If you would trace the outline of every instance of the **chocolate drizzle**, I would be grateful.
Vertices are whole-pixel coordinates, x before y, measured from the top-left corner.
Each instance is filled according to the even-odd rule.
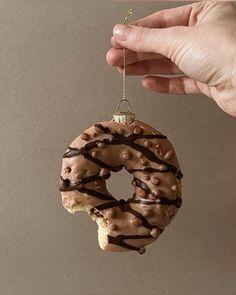
[[[182,204],[182,200],[181,198],[177,198],[173,200],[169,199],[165,197],[161,197],[163,198],[159,198],[153,201],[141,200],[130,200],[130,203],[144,204],[147,205],[161,205],[172,206],[172,205],[178,208],[180,208]]]
[[[103,133],[110,134],[111,133],[109,128],[104,126],[101,124],[98,123],[94,125],[96,130],[96,128],[97,128],[101,130]]]
[[[147,193],[147,194],[152,193],[151,189],[149,187],[146,183],[135,177],[134,176],[134,181],[136,185],[137,186],[139,187]]]
[[[75,148],[68,147],[69,151],[66,152],[63,156],[63,158],[70,158],[75,156],[82,155],[87,159],[95,163],[103,168],[107,168],[113,171],[118,171],[113,167],[92,156],[89,152],[92,148],[97,147],[97,143],[103,143],[107,145],[125,145],[130,147],[140,152],[142,152],[145,157],[149,160],[158,164],[165,166],[165,169],[158,171],[161,172],[171,172],[178,178],[182,178],[182,172],[178,168],[171,164],[159,158],[149,149],[139,144],[135,143],[135,140],[143,138],[150,138],[148,139],[159,138],[166,139],[167,137],[161,134],[148,134],[146,135],[132,134],[128,136],[124,136],[116,132],[112,133],[108,127],[105,127],[100,124],[94,125],[104,131],[104,133],[111,134],[113,137],[110,139],[96,140],[89,142],[83,147],[79,149]]]
[[[92,149],[97,147],[100,142],[106,145],[125,145],[132,148],[137,151],[141,152],[148,160],[163,166],[162,169],[147,167],[140,169],[131,169],[127,171],[131,173],[137,172],[150,173],[158,172],[163,173],[172,172],[176,178],[181,179],[183,175],[180,169],[160,158],[153,152],[149,148],[135,142],[137,139],[167,139],[166,135],[158,134],[133,134],[125,136],[117,132],[113,132],[108,128],[99,123],[94,125],[95,129],[98,133],[103,133],[111,135],[111,139],[105,138],[102,140],[94,140],[87,143],[81,148],[68,147],[68,151],[63,156],[63,158],[70,158],[81,155],[86,159],[94,163],[100,167],[116,172],[122,169],[123,165],[115,167],[93,156],[90,152]],[[139,212],[131,208],[130,204],[132,203],[136,204],[174,206],[179,209],[182,203],[182,199],[178,197],[173,200],[163,196],[159,197],[154,200],[134,199],[135,195],[127,201],[122,199],[118,201],[111,195],[84,187],[85,184],[99,180],[103,181],[105,179],[109,178],[110,174],[109,172],[108,175],[103,176],[99,174],[85,177],[76,182],[72,182],[67,178],[65,179],[61,177],[60,191],[64,192],[69,191],[78,191],[108,202],[103,203],[94,207],[89,210],[96,210],[100,211],[118,207],[123,212],[127,212],[139,219],[141,225],[151,231],[155,228],[159,230],[159,235],[165,230],[158,226],[150,224],[146,217]],[[114,236],[116,237],[108,235],[108,243],[117,245],[124,248],[137,251],[141,254],[141,248],[126,243],[125,240],[130,239],[154,239],[153,234],[143,235],[120,235]],[[134,176],[135,185],[139,187],[148,194],[152,194],[150,187],[140,179]]]
[[[88,194],[94,196],[99,199],[104,200],[116,200],[115,198],[110,195],[105,194],[94,190],[83,187],[80,187],[80,185],[75,183],[73,183],[68,179],[63,179],[61,176],[61,180],[60,191],[64,192],[67,191],[79,191],[79,192]]]
[[[125,244],[124,240],[129,239],[153,239],[153,236],[151,235],[118,235],[114,237],[108,235],[108,242],[130,250],[134,250],[139,252],[140,250],[140,248],[134,246],[126,243]]]

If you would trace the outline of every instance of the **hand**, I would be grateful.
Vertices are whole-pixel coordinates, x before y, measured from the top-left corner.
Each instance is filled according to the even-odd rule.
[[[119,24],[114,27],[113,34],[111,41],[113,47],[108,51],[106,57],[109,64],[115,67],[122,73],[123,59],[123,47],[127,48],[126,53],[126,71],[127,75],[147,75],[142,82],[143,86],[148,89],[162,93],[175,94],[191,94],[202,93],[213,99],[224,111],[233,116],[236,116],[236,10],[232,3],[228,2],[206,1],[208,2],[199,2],[176,8],[159,11],[142,19],[136,21],[129,25],[121,25]],[[168,77],[160,77],[150,74],[168,75]],[[176,74],[181,74],[181,76],[176,77]],[[175,77],[170,77],[170,75],[175,75]]]

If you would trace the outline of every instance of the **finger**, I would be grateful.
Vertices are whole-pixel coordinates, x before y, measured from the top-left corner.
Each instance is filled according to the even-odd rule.
[[[194,19],[194,15],[200,11],[202,9],[203,5],[202,3],[193,3],[195,4],[190,4],[182,6],[175,8],[167,9],[159,11],[141,19],[135,21],[130,24],[135,25],[136,25],[148,27],[153,28],[164,28],[176,26],[188,26],[190,20]]]
[[[189,24],[189,19],[191,19],[202,9],[203,5],[200,3],[195,3],[194,5],[192,4],[187,5],[175,8],[167,9],[159,11],[148,16],[130,23],[130,25],[134,25],[152,28],[164,28],[176,26],[188,26]],[[122,48],[122,46],[113,36],[111,39],[111,43],[114,48]]]
[[[168,58],[162,57],[162,58],[151,60],[142,61],[133,63],[126,66],[126,74],[129,75],[136,75],[157,74],[182,74],[182,71],[170,60]],[[122,73],[122,67],[118,67],[118,71]]]
[[[180,27],[180,26],[162,29],[152,29],[145,27],[119,24],[114,27],[113,31],[113,35],[118,42],[124,47],[136,52],[149,53],[156,53],[161,54],[170,58],[174,55],[175,51],[177,53],[184,48],[189,47],[189,36],[191,39],[192,30],[188,27]]]
[[[112,47],[118,49],[122,49],[123,48],[117,40],[112,36],[111,39],[111,43]]]
[[[141,53],[126,49],[126,53],[125,51],[126,57],[126,65],[139,61],[153,59],[163,57],[159,54],[153,53]],[[123,47],[122,49],[118,49],[112,48],[107,52],[106,57],[107,61],[109,65],[117,67],[122,66],[123,66],[124,61],[123,58],[124,51],[123,53]]]
[[[206,95],[210,97],[212,97],[210,89],[206,84],[193,80],[192,79],[188,77],[168,78],[153,76],[148,76],[143,79],[142,84],[147,89],[161,93],[172,94],[197,94],[201,93]]]

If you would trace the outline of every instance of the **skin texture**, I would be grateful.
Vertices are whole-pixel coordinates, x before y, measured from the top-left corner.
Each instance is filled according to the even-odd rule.
[[[142,82],[143,86],[150,90],[161,93],[174,94],[203,94],[213,99],[223,111],[231,115],[236,117],[236,10],[232,3],[228,2],[208,1],[210,2],[199,2],[171,9],[163,10],[136,21],[128,25],[117,24],[113,30],[113,35],[111,39],[112,47],[107,53],[106,57],[108,64],[116,68],[120,72],[122,72],[123,60],[123,48],[126,48],[126,71],[127,75],[146,75]],[[168,75],[168,77],[160,77],[157,75]]]

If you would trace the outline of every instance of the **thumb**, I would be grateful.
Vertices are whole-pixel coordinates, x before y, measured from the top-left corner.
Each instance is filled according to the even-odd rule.
[[[163,55],[171,59],[175,53],[179,53],[186,43],[187,35],[188,37],[189,27],[185,26],[177,26],[166,28],[151,28],[133,25],[127,25],[117,24],[113,30],[113,35],[116,40],[124,47],[137,52],[149,52],[158,53]]]

